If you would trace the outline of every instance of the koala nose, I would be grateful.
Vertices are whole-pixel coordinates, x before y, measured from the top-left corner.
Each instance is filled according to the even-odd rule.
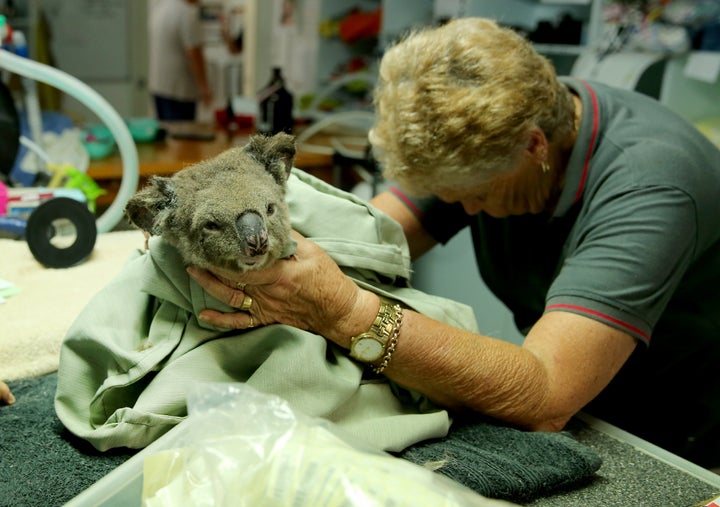
[[[246,211],[240,215],[236,222],[237,229],[239,233],[241,242],[245,255],[252,257],[262,255],[266,253],[268,249],[268,233],[266,228],[260,215],[253,211]]]

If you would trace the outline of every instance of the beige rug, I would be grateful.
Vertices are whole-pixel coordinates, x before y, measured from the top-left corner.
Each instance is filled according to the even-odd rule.
[[[25,242],[0,238],[0,280],[9,282],[19,289],[18,293],[7,298],[4,303],[0,303],[0,380],[10,381],[44,375],[57,370],[60,346],[64,336],[74,319],[92,296],[119,272],[132,251],[144,246],[143,232],[134,230],[99,234],[93,253],[83,264],[65,269],[47,269],[35,260]]]

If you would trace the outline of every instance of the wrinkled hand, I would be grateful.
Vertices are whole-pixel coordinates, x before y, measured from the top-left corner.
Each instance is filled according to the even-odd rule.
[[[202,320],[217,327],[229,329],[244,329],[252,326],[275,323],[280,323],[315,332],[343,346],[348,346],[349,337],[356,331],[356,326],[370,327],[366,323],[357,324],[357,320],[372,319],[377,310],[372,294],[359,288],[353,281],[346,277],[332,259],[317,245],[294,232],[294,237],[297,242],[297,251],[291,258],[281,260],[265,270],[240,273],[225,271],[210,272],[192,267],[187,268],[190,276],[212,296],[234,308],[241,308],[244,299],[249,295],[252,299],[250,310],[226,313],[206,309],[198,316]]]

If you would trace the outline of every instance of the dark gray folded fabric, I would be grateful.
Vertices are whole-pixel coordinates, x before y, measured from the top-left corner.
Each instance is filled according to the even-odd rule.
[[[526,501],[577,485],[591,477],[600,466],[601,460],[590,448],[576,441],[568,433],[529,433],[483,421],[454,423],[446,439],[422,442],[406,449],[399,456],[418,464],[444,460],[444,466],[437,471],[486,496],[516,501]],[[22,505],[30,507],[60,505],[66,502],[132,456],[135,452],[129,450],[101,453],[65,430],[53,411],[53,400],[57,379],[56,373],[47,376],[9,383],[18,400],[14,406],[0,408],[0,469],[8,472],[0,484],[0,507]]]
[[[62,505],[77,495],[132,456],[136,451],[120,450],[103,453],[98,452],[85,442],[71,435],[62,425],[56,416],[52,405],[57,383],[57,372],[43,377],[8,382],[17,400],[14,405],[0,407],[0,507],[53,507]]]
[[[436,471],[488,497],[508,500],[516,502],[527,501],[580,484],[588,480],[601,466],[602,460],[592,449],[576,441],[569,433],[528,432],[484,420],[459,422],[452,425],[449,435],[443,439],[423,442],[412,446],[400,453],[400,457],[417,464],[434,468],[438,464]]]

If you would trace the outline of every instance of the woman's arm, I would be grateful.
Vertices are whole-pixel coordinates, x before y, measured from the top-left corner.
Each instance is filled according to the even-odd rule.
[[[370,201],[370,204],[383,211],[397,221],[403,228],[410,250],[411,258],[416,259],[429,250],[437,244],[430,234],[424,229],[420,221],[400,199],[390,192],[385,191],[379,194]]]
[[[396,349],[384,374],[399,384],[422,393],[438,403],[451,409],[476,411],[525,428],[537,430],[560,430],[572,416],[604,389],[634,350],[637,342],[630,335],[592,319],[567,312],[556,311],[545,314],[531,329],[522,346],[459,329],[405,309]],[[380,306],[379,296],[360,288],[344,275],[328,255],[314,243],[296,234],[299,249],[293,258],[281,261],[267,270],[238,275],[224,272],[225,284],[208,272],[190,269],[191,274],[210,294],[236,308],[241,305],[245,293],[233,288],[240,276],[254,302],[251,310],[254,324],[283,323],[316,332],[344,348],[349,349],[351,337],[369,330]],[[382,193],[372,200],[373,204],[393,217],[403,226],[413,256],[419,255],[436,244],[414,214],[391,193]],[[221,327],[242,329],[250,325],[250,315],[244,312],[228,313],[205,311],[200,314],[208,322]]]
[[[460,331],[414,313],[407,312],[394,360],[394,367],[386,370],[387,375],[402,384],[415,389],[448,406],[467,407],[529,428],[559,430],[578,411],[598,394],[607,385],[634,350],[637,342],[631,336],[594,320],[565,312],[551,312],[542,317],[531,330],[521,347],[499,340]],[[434,246],[435,242],[409,208],[391,192],[384,192],[370,202],[394,218],[403,226],[414,259]],[[412,350],[401,344],[404,338],[418,346]]]
[[[620,331],[585,317],[565,312],[551,312],[544,315],[533,327],[522,346],[456,329],[413,312],[406,312],[395,353],[384,374],[398,383],[423,393],[437,402],[450,408],[473,410],[528,429],[551,431],[561,430],[570,418],[605,388],[636,347],[635,339]]]
[[[442,405],[452,409],[467,409],[480,412],[525,428],[539,430],[560,430],[571,417],[603,389],[631,354],[637,342],[627,334],[589,318],[565,312],[550,312],[543,316],[531,330],[522,346],[461,330],[412,311],[405,309],[396,350],[384,374],[399,384],[422,393]],[[377,314],[380,302],[376,294],[360,288],[344,275],[328,255],[312,242],[296,234],[298,248],[294,258],[280,261],[267,270],[237,274],[223,273],[225,283],[208,272],[189,268],[190,275],[213,296],[239,309],[246,293],[253,298],[252,313],[254,324],[282,323],[315,332],[349,350],[351,337],[368,330]],[[206,310],[200,314],[200,318],[219,327],[244,329],[250,325],[250,315],[244,312],[224,313]],[[247,286],[244,292],[234,288],[240,278]]]

